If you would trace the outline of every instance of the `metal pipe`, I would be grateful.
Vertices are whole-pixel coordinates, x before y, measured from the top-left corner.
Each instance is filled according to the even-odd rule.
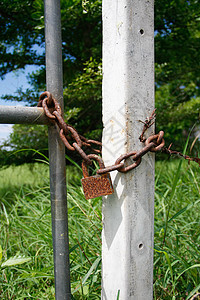
[[[11,106],[0,106],[0,124],[31,124],[46,125],[50,125],[50,121],[49,120],[45,115],[42,107],[31,107]]]
[[[66,186],[66,181],[65,152],[65,148],[59,136],[55,126],[49,126],[49,148],[50,170],[51,207],[52,219],[52,235],[53,239],[54,261],[55,291],[56,299],[58,300],[71,299],[70,282],[69,248],[68,233],[68,220],[67,209]],[[46,76],[47,90],[53,94],[60,104],[63,110],[63,89],[62,66],[62,52],[61,29],[60,0],[44,0],[45,20],[45,34],[46,56]]]

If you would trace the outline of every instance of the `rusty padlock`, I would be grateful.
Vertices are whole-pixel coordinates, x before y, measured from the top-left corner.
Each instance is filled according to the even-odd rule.
[[[97,174],[94,176],[89,176],[88,170],[88,166],[84,160],[82,163],[82,169],[84,178],[82,179],[81,180],[84,193],[86,199],[90,199],[101,196],[109,195],[113,193],[114,193],[114,191],[109,173],[101,174],[102,175]],[[88,157],[92,159],[97,161],[100,167],[100,169],[105,168],[102,158],[94,154],[89,154]]]

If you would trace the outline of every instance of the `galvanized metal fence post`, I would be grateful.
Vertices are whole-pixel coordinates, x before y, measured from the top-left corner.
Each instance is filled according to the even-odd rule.
[[[103,138],[103,158],[107,165],[113,164],[115,158],[124,153],[142,148],[143,146],[138,139],[142,131],[143,125],[139,120],[145,120],[151,113],[154,107],[154,5],[153,0],[103,0],[103,121],[104,125]],[[111,174],[115,190],[113,195],[105,197],[103,203],[102,286],[102,300],[131,299],[140,300],[153,298],[153,235],[154,213],[154,157],[153,153],[147,153],[142,159],[140,166],[124,175],[117,172]],[[149,128],[147,134],[153,134],[153,128]]]
[[[50,174],[51,207],[52,221],[52,234],[53,240],[54,262],[55,290],[56,300],[71,300],[70,277],[69,250],[68,231],[67,199],[66,194],[66,177],[65,154],[65,147],[60,138],[55,125],[51,125],[42,108],[0,106],[0,124],[44,124],[49,125],[49,152]],[[44,0],[45,12],[45,33],[46,55],[46,74],[47,90],[52,93],[54,97],[58,100],[63,112],[63,99],[62,56],[61,25],[60,0]]]
[[[71,299],[70,284],[69,252],[68,231],[67,201],[66,194],[66,185],[65,148],[60,138],[55,126],[49,126],[49,147],[50,169],[51,208],[52,216],[52,233],[53,239],[54,261],[55,288],[56,298],[57,300]],[[61,23],[60,0],[44,0],[45,8],[45,34],[46,56],[46,76],[47,90],[52,93],[55,98],[59,101],[59,102],[63,110],[63,97],[62,56]]]

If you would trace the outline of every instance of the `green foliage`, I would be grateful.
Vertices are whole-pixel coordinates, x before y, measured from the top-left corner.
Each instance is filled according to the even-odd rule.
[[[185,137],[196,121],[196,131],[199,131],[199,112],[200,86],[198,49],[200,48],[200,21],[199,17],[200,9],[199,1],[195,0],[188,1],[182,0],[155,0],[155,54],[157,125],[157,129],[165,130],[167,144],[174,142],[176,149],[180,150],[185,141]],[[67,1],[61,0],[61,7],[63,50],[64,88],[64,98],[66,109],[66,119],[83,134],[91,133],[92,137],[101,136],[101,66],[102,30],[102,17],[101,0],[92,1],[88,0],[73,0]],[[30,84],[34,87],[26,91],[18,90],[17,96],[5,95],[5,99],[22,101],[26,98],[29,105],[35,105],[40,92],[45,90],[44,45],[44,9],[42,0],[34,0],[12,1],[4,0],[1,7],[0,34],[0,40],[2,59],[0,66],[0,76],[2,77],[8,72],[23,68],[29,64],[40,65],[40,70],[29,75]]]
[[[199,196],[199,172],[198,167],[194,164],[188,165],[184,163],[179,171],[179,165],[180,161],[175,161],[170,163],[167,161],[164,163],[157,163],[158,171],[156,177],[155,212],[155,246],[154,279],[155,277],[154,289],[155,299],[190,299],[196,292],[199,288],[200,272],[200,266],[199,262],[200,256],[198,245],[199,241],[199,218],[198,214]],[[167,235],[165,235],[165,231],[166,221],[168,225]],[[174,186],[174,178],[177,180]],[[173,199],[171,196],[173,192]]]
[[[47,128],[43,126],[37,125],[30,126],[15,124],[17,125],[14,125],[15,128],[13,133],[11,133],[9,146],[13,148],[16,147],[15,151],[16,150],[24,149],[28,149],[29,145],[33,145],[37,144],[37,148],[40,149],[43,145],[44,147],[44,143],[43,138],[46,142],[45,146],[47,149],[48,144],[47,143],[47,137],[48,135]]]
[[[30,162],[29,163],[41,158],[41,155],[37,151],[41,151],[44,155],[48,155],[48,132],[47,127],[38,125],[34,125],[32,126],[15,124],[13,127],[13,132],[10,134],[9,141],[4,143],[1,147],[0,155],[1,161],[0,166],[10,165],[13,164],[17,165]],[[9,151],[4,147],[9,145]],[[36,151],[32,149],[33,147],[38,150]]]
[[[0,299],[23,299],[30,296],[34,299],[54,299],[53,274],[53,257],[51,227],[51,216],[50,201],[49,182],[48,175],[44,175],[47,170],[46,165],[32,165],[32,171],[28,165],[20,166],[14,171],[16,167],[9,167],[9,169],[3,170],[7,176],[3,178],[0,175],[0,180],[6,181],[10,176],[11,183],[18,187],[18,191],[9,191],[2,190],[2,181],[0,185],[1,205],[0,215],[1,221],[1,232],[2,260],[5,261],[9,259],[17,252],[32,259],[23,265],[8,266],[2,270],[0,277],[0,283],[2,288],[0,294]],[[70,242],[71,278],[72,291],[74,299],[100,299],[100,283],[101,279],[100,268],[101,257],[100,253],[101,245],[101,200],[97,199],[90,201],[85,201],[80,183],[80,170],[69,167],[67,169],[68,193],[68,202]],[[16,176],[22,170],[23,186]],[[32,182],[30,176],[32,172]],[[12,195],[12,204],[10,199]]]
[[[156,61],[157,66],[161,68],[159,73],[156,74],[156,82],[160,85],[165,84],[168,82],[185,80],[185,79],[193,81],[199,85],[199,66],[198,51],[200,44],[199,36],[200,24],[199,19],[200,5],[198,1],[194,0],[189,1],[181,0],[155,0],[155,32],[156,34],[155,39]]]
[[[192,96],[193,90],[196,90],[196,87],[192,84],[185,87],[176,87],[177,91],[175,93],[173,84],[165,84],[156,90],[156,127],[156,131],[164,130],[165,136],[166,146],[173,142],[172,148],[180,150],[185,143],[190,130],[196,122],[195,130],[192,132],[190,140],[192,141],[194,138],[194,134],[199,131],[200,125],[200,96],[196,95]],[[197,155],[196,151],[200,145],[198,141],[194,150],[193,155]]]
[[[84,64],[83,73],[80,73],[77,78],[64,89],[64,97],[66,109],[65,111],[64,118],[66,122],[74,125],[80,134],[84,134],[85,136],[99,140],[101,139],[102,122],[101,119],[101,108],[102,104],[101,99],[102,65],[94,59],[90,58],[90,60]],[[46,155],[48,154],[48,134],[46,126],[34,125],[33,126],[27,125],[21,125],[17,124],[13,126],[13,133],[10,135],[9,140],[4,143],[0,155],[1,161],[0,165],[19,164],[26,162],[32,162],[39,157],[37,153],[29,149],[33,147]],[[5,146],[11,147],[11,151],[9,153],[5,150]],[[24,93],[20,93],[22,102],[24,98]],[[17,99],[12,96],[11,95],[12,100]],[[20,150],[27,150],[25,151],[18,151]],[[71,153],[75,159],[75,157],[71,152]]]
[[[0,277],[1,290],[0,299],[24,299],[30,296],[34,299],[54,299],[53,260],[51,229],[50,202],[48,171],[48,165],[35,164],[8,168],[0,172],[0,193],[1,207],[0,211],[1,225],[1,245],[0,258],[2,262],[8,261],[19,252],[22,257],[32,258],[23,264],[3,267]],[[189,299],[199,290],[200,268],[199,238],[200,234],[198,206],[199,202],[199,170],[195,163],[188,165],[184,160],[180,170],[177,174],[179,161],[158,162],[156,166],[155,220],[154,267],[154,299],[160,300],[183,299]],[[101,231],[102,227],[101,210],[101,199],[85,200],[80,185],[80,170],[73,167],[67,167],[70,254],[71,278],[72,291],[74,299],[101,299]],[[169,207],[168,229],[164,241],[164,236],[167,212]],[[174,185],[175,176],[178,182]],[[117,298],[121,296],[119,290]],[[173,198],[170,197],[173,191]],[[7,186],[7,190],[2,187]]]
[[[3,263],[2,261],[1,268],[6,267],[14,266],[23,264],[27,262],[31,261],[31,258],[25,257],[20,256],[19,253],[13,257],[11,257],[5,261]]]
[[[81,133],[86,133],[87,136],[91,138],[99,139],[101,136],[102,123],[101,119],[102,101],[101,89],[102,79],[102,64],[97,62],[95,59],[90,58],[84,65],[83,73],[79,74],[73,82],[69,84],[67,88],[64,91],[65,106],[67,107],[66,115],[66,121],[75,124],[77,130]]]
[[[38,34],[38,30],[35,28],[37,21],[34,17],[35,12],[37,11],[37,7],[34,4],[39,1],[34,1],[27,0],[17,1],[15,0],[11,1],[7,1],[3,0],[5,1],[1,1],[1,5],[0,12],[1,16],[0,23],[0,46],[2,57],[1,55],[0,70],[0,76],[2,77],[8,72],[22,68],[29,64],[34,64],[39,65],[44,64],[44,56],[38,54],[36,50],[35,51],[33,45],[39,45],[42,43],[43,35]]]
[[[165,131],[166,140],[168,144],[173,142],[178,150],[185,144],[186,136],[196,121],[196,130],[199,130],[199,123],[200,117],[199,113],[200,99],[200,86],[198,50],[200,46],[199,31],[200,33],[200,18],[199,20],[200,6],[199,1],[194,0],[190,1],[181,0],[175,1],[171,0],[167,1],[162,0],[155,2],[155,42],[156,62],[155,66],[156,82],[156,96],[157,118],[157,128]]]
[[[5,167],[0,169],[0,192],[1,202],[5,194],[6,198],[10,204],[13,202],[14,195],[18,193],[21,188],[25,185],[29,187],[34,186],[36,182],[37,183],[41,181],[44,185],[45,182],[47,185],[47,180],[49,176],[49,168],[48,166],[44,164],[35,163],[33,164],[25,164],[18,166],[12,166],[12,165],[6,168]]]

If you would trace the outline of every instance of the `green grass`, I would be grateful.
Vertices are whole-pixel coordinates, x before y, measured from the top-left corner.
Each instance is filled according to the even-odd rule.
[[[155,237],[154,280],[154,295],[155,299],[190,299],[193,294],[200,288],[200,250],[199,246],[200,236],[199,204],[200,200],[200,188],[199,184],[200,180],[199,169],[198,165],[193,164],[189,165],[185,162],[179,161],[170,162],[166,161],[165,163],[157,163],[157,168],[155,202]]]
[[[0,299],[54,299],[53,272],[50,202],[48,166],[44,164],[38,164],[12,167],[0,171],[0,198],[1,202],[0,215],[0,258],[1,262],[0,289]],[[179,167],[180,161],[157,162],[156,170],[155,217],[155,245],[154,268],[154,299],[190,299],[200,288],[200,251],[199,247],[200,233],[199,219],[200,185],[199,167],[194,164],[189,165],[184,160]],[[68,195],[70,252],[71,280],[73,299],[101,299],[101,231],[102,227],[101,218],[101,198],[85,201],[80,183],[81,174],[79,169],[75,167],[67,167]]]
[[[11,166],[8,168],[4,169],[0,169],[0,197],[4,197],[6,194],[6,198],[8,198],[9,193],[12,199],[14,192],[18,193],[20,189],[24,186],[35,186],[40,182],[45,183],[45,180],[47,184],[47,179],[49,176],[49,170],[48,165],[43,164],[41,168],[41,164],[38,163],[34,164],[26,164],[18,166]]]
[[[11,167],[1,171],[0,184],[1,205],[0,218],[1,216],[0,228],[2,255],[2,272],[0,278],[0,299],[54,299],[52,247],[50,204],[49,182],[48,175],[48,166],[39,164],[30,167],[26,165],[19,167]],[[101,199],[98,198],[93,201],[85,201],[80,184],[80,179],[81,175],[78,169],[67,167],[68,194],[69,225],[70,239],[71,284],[74,299],[100,299],[100,284],[101,278],[99,265],[101,260]],[[23,264],[14,264],[10,266],[5,265],[9,258],[15,257],[14,262],[21,257],[30,259],[31,260]],[[18,172],[21,172],[20,177]]]

